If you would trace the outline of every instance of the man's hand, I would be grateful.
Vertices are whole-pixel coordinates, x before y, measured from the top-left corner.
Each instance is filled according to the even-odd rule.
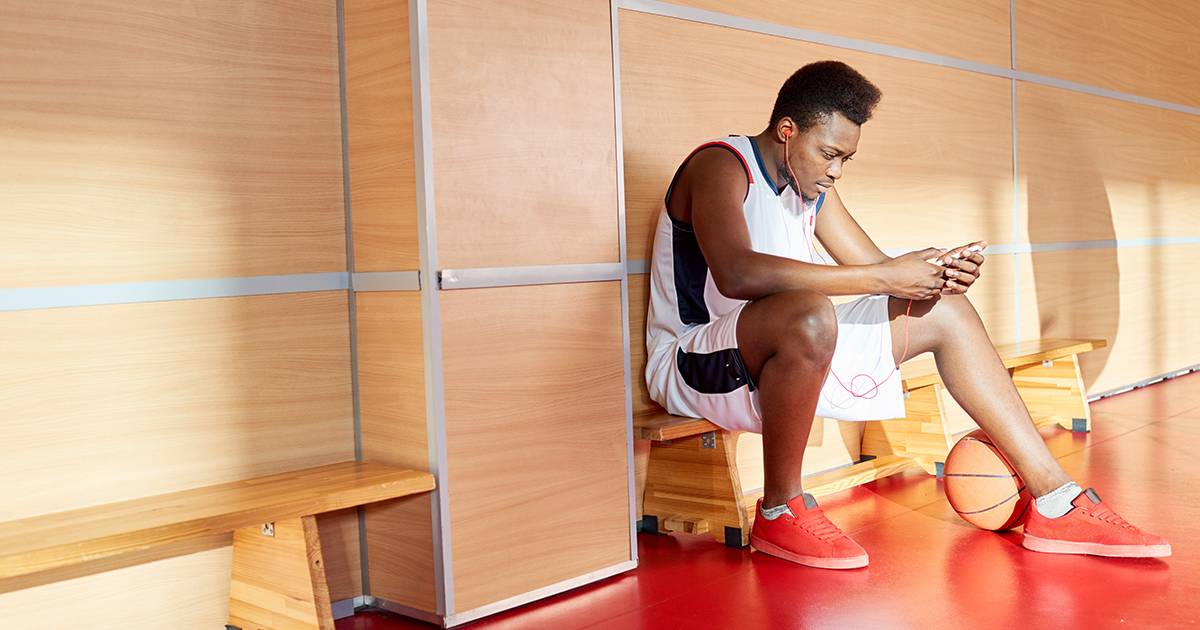
[[[949,253],[946,249],[929,248],[922,250],[908,253],[880,264],[880,275],[886,288],[881,292],[900,298],[919,300],[931,299],[943,291],[947,281],[944,275],[945,270],[937,265],[927,261],[939,259]]]
[[[945,267],[943,275],[946,282],[940,293],[944,295],[964,294],[978,278],[980,274],[980,268],[986,260],[981,251],[987,247],[986,241],[978,241],[950,250],[939,258],[939,262]]]

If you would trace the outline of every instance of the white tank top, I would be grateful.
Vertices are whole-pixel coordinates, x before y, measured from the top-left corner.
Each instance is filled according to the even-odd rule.
[[[697,242],[692,226],[669,217],[665,199],[657,223],[650,268],[650,300],[647,318],[646,344],[648,357],[669,349],[673,341],[691,327],[712,321],[728,313],[744,301],[726,297],[719,292]],[[702,149],[715,146],[729,150],[739,157],[745,169],[749,184],[743,211],[753,251],[819,264],[823,261],[813,260],[811,252],[815,251],[815,220],[825,196],[806,203],[789,185],[780,194],[753,140],[744,136],[730,136],[701,145],[683,161],[671,183],[672,188],[689,159]]]

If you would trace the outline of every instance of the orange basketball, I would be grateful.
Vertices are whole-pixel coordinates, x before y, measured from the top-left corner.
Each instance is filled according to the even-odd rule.
[[[947,456],[944,468],[946,496],[953,509],[966,521],[984,530],[1004,530],[1018,525],[1024,518],[1029,507],[1031,496],[1024,483],[983,430],[976,430],[960,439]]]

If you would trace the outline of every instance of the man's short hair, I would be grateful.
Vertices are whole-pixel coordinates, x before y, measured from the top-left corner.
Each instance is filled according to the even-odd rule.
[[[814,126],[824,117],[839,112],[857,125],[861,125],[868,120],[881,97],[881,91],[861,74],[843,62],[829,60],[810,63],[800,68],[785,81],[778,94],[771,116],[770,125],[774,126],[782,117],[790,117],[798,127],[797,131],[804,131]]]

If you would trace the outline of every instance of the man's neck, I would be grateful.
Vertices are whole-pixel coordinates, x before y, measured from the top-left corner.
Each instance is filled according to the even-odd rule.
[[[769,128],[759,134],[752,137],[761,153],[767,168],[772,169],[771,176],[777,187],[777,192],[781,192],[789,183],[793,184],[793,189],[798,190],[787,170],[785,158],[785,148],[783,144],[776,141]]]

